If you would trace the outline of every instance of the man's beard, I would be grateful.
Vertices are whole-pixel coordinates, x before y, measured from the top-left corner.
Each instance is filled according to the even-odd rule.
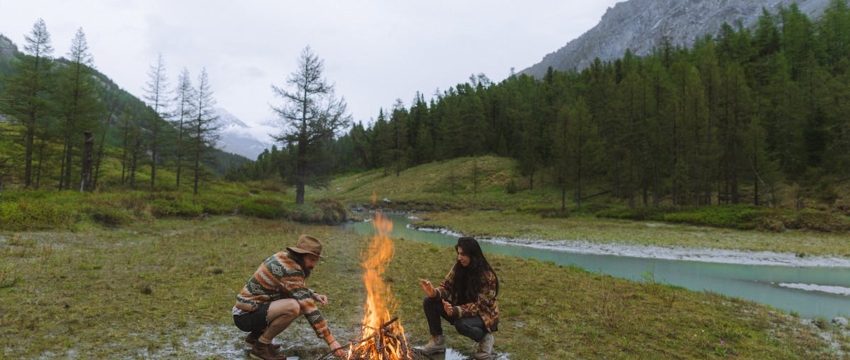
[[[288,257],[297,263],[301,269],[304,274],[305,279],[309,277],[313,269],[313,267],[308,268],[305,263],[303,255],[290,251]]]

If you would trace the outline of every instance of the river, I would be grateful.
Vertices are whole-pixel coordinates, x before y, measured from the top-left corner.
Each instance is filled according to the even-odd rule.
[[[574,265],[592,272],[598,272],[634,281],[645,281],[651,277],[655,281],[679,286],[696,291],[708,291],[758,302],[789,312],[795,312],[807,318],[823,317],[828,321],[834,317],[850,315],[850,267],[796,266],[756,265],[701,261],[693,261],[571,252],[557,247],[543,248],[497,240],[479,239],[484,252],[547,261],[566,266]],[[429,231],[421,231],[408,227],[410,221],[404,214],[385,214],[393,223],[391,237],[432,243],[447,246],[455,246],[458,235]],[[346,228],[362,235],[370,235],[374,231],[370,222],[346,223]]]

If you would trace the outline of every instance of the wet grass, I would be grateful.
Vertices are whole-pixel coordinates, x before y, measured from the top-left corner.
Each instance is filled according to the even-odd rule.
[[[452,211],[448,212],[422,214],[423,220],[416,223],[423,226],[446,228],[467,235],[549,240],[583,240],[599,243],[615,243],[639,245],[673,246],[735,250],[764,251],[796,254],[800,256],[827,256],[850,257],[850,242],[846,233],[830,233],[810,231],[790,231],[776,233],[659,222],[606,219],[587,216],[576,216],[568,218],[545,218],[535,215],[508,211],[493,212]]]
[[[0,233],[0,358],[246,359],[241,342],[243,334],[233,327],[230,312],[236,293],[265,257],[292,244],[300,233],[310,233],[324,241],[328,257],[321,262],[307,284],[330,298],[330,305],[322,309],[339,341],[353,340],[361,319],[365,293],[361,278],[360,254],[369,240],[336,227],[303,225],[286,221],[214,216],[201,220],[157,220],[106,231],[90,227],[65,232]],[[799,318],[747,301],[655,283],[649,275],[642,284],[549,263],[493,255],[489,257],[503,282],[500,303],[504,318],[496,335],[496,351],[509,354],[510,359],[574,358],[579,359],[704,359],[708,358],[841,359],[821,338],[815,325],[804,325]],[[398,303],[397,312],[413,345],[423,345],[429,337],[421,310],[422,291],[417,279],[440,280],[454,261],[453,248],[398,239],[395,256],[385,276]],[[328,350],[301,318],[280,337],[288,354],[307,359],[316,358]],[[446,327],[449,346],[470,355],[474,344]],[[826,332],[840,337],[826,323]]]

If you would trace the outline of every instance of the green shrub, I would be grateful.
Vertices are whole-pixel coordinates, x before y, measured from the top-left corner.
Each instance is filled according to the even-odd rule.
[[[668,208],[656,207],[637,207],[633,208],[616,208],[604,209],[596,212],[596,217],[620,219],[643,220],[658,220],[667,211],[672,211]]]
[[[232,214],[238,207],[238,202],[231,198],[218,195],[200,195],[198,200],[202,207],[204,213],[215,215],[219,215]]]
[[[562,210],[559,209],[557,210],[546,211],[541,213],[541,217],[546,218],[568,218],[570,215],[570,211],[566,209]]]
[[[516,210],[517,213],[540,214],[546,213],[548,212],[557,211],[554,206],[540,205],[534,204],[532,205],[522,205],[517,207]]]
[[[193,217],[198,216],[202,213],[203,208],[200,204],[196,204],[191,201],[180,199],[169,200],[163,199],[155,199],[150,202],[151,212],[154,216],[159,218],[164,217]]]
[[[323,222],[330,224],[338,224],[347,221],[347,215],[348,213],[346,207],[341,202],[331,199],[323,199],[315,202],[315,204],[322,212],[323,216]]]
[[[93,208],[89,213],[90,218],[97,224],[107,227],[117,227],[131,223],[133,221],[133,217],[127,212],[129,210],[110,207]]]
[[[244,215],[267,219],[279,219],[284,218],[285,212],[282,206],[282,202],[280,200],[265,198],[249,198],[242,202],[239,207],[239,212]]]
[[[518,192],[518,186],[514,180],[512,178],[508,183],[506,187],[506,192],[509,194],[514,194]]]
[[[802,229],[809,229],[827,232],[840,231],[846,231],[850,230],[850,222],[843,217],[828,212],[812,209],[804,209],[796,214],[796,216],[787,220],[786,224],[789,228]]]
[[[57,205],[46,200],[28,200],[20,199],[17,203],[5,201],[0,204],[0,227],[6,230],[19,231],[42,230],[54,229],[59,228],[64,229],[79,221],[79,215],[77,210],[75,204]]]
[[[756,229],[764,231],[777,232],[782,232],[787,230],[785,223],[784,218],[780,216],[774,216],[766,215],[758,218],[753,221],[754,227]]]
[[[666,221],[726,228],[751,229],[755,227],[753,221],[759,217],[760,213],[757,208],[750,206],[708,206],[694,209],[687,211],[683,211],[663,214],[662,220]]]

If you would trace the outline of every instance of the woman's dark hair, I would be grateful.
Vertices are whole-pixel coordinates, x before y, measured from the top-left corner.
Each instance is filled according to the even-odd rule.
[[[479,244],[473,237],[460,237],[455,247],[456,251],[459,248],[463,249],[463,253],[470,258],[470,264],[466,267],[460,266],[459,261],[455,266],[455,271],[453,281],[454,285],[453,289],[454,293],[452,297],[456,304],[462,304],[475,301],[483,285],[481,280],[487,271],[492,272],[496,280],[496,292],[498,295],[499,287],[499,280],[494,271],[484,256]]]

